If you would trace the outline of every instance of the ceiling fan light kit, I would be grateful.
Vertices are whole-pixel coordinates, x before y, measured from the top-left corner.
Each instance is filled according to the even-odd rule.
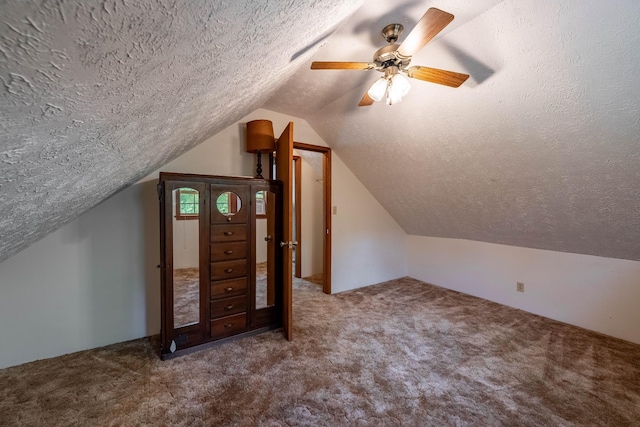
[[[436,8],[429,8],[414,28],[400,45],[395,43],[403,30],[403,26],[399,24],[389,24],[383,28],[382,34],[389,44],[377,50],[373,58],[373,63],[357,62],[334,62],[316,61],[311,64],[311,69],[356,70],[375,70],[384,73],[384,77],[376,80],[360,101],[359,106],[368,106],[386,97],[387,104],[391,105],[399,102],[410,91],[410,85],[408,81],[401,73],[405,74],[410,78],[431,82],[457,88],[468,79],[469,75],[450,71],[418,66],[409,67],[413,55],[423,47],[450,23],[454,19],[453,15]]]
[[[387,104],[392,105],[401,101],[403,96],[404,96],[410,91],[410,85],[408,80],[403,75],[399,74],[397,67],[388,67],[385,73],[385,76],[375,81],[367,93],[375,101],[381,101],[386,96],[386,100]]]
[[[400,102],[402,97],[406,95],[409,91],[411,87],[409,82],[407,78],[400,74],[396,74],[391,77],[389,85],[388,94],[388,98],[387,102],[390,106],[394,103]]]

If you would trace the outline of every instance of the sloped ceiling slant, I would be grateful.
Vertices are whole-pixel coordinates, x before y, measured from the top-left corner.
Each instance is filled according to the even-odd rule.
[[[328,0],[264,1],[257,0],[168,2],[148,1],[58,1],[44,2],[32,0],[0,3],[0,237],[0,261],[63,225],[119,190],[129,185],[262,105],[305,59],[291,60],[296,53],[302,51],[352,13],[363,1]]]
[[[433,41],[415,56],[412,63],[468,73],[473,76],[459,90],[411,80],[411,90],[399,105],[388,106],[381,103],[362,109],[356,104],[377,75],[365,72],[298,70],[285,89],[300,95],[285,102],[273,97],[265,106],[288,115],[307,108],[305,118],[409,234],[464,239],[640,261],[640,49],[640,2],[629,0],[606,6],[596,0],[543,2],[507,0],[498,3],[485,0],[473,3],[482,13]],[[361,39],[361,27],[370,24],[368,30],[376,36],[382,26],[370,17],[378,10],[369,1],[308,60],[365,60],[374,49],[353,41]],[[415,22],[429,5],[453,12],[452,7],[468,6],[467,2],[418,2],[403,0],[393,4]],[[471,67],[479,63],[493,74],[476,82]]]

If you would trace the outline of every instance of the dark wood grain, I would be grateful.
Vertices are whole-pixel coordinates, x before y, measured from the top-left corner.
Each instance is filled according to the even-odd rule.
[[[230,225],[222,224],[220,225],[212,225],[210,229],[210,234],[211,242],[216,243],[225,243],[237,241],[246,241],[248,232],[245,224],[238,224]]]
[[[247,328],[247,319],[246,312],[234,315],[220,318],[210,322],[211,328],[210,336],[213,338],[218,339],[244,332]]]
[[[212,301],[210,303],[210,315],[211,319],[213,319],[236,314],[241,313],[247,311],[247,295],[242,295],[244,296],[233,297]]]
[[[247,293],[248,285],[247,287],[248,280],[247,276],[233,279],[210,282],[210,299],[217,299],[234,296],[243,295]]]
[[[213,244],[211,246],[211,262],[231,260],[247,258],[247,246],[246,242],[242,241],[240,242],[233,242]]]
[[[292,199],[292,173],[293,151],[293,122],[290,122],[277,141],[277,155],[276,159],[277,165],[277,179],[282,182],[283,186],[282,207],[282,242],[292,242],[292,218],[293,214]],[[283,274],[282,278],[283,288],[283,327],[286,340],[293,340],[292,331],[293,327],[292,302],[292,247],[284,246],[281,251],[282,257],[282,268]]]
[[[247,275],[248,268],[246,258],[241,260],[226,261],[211,263],[211,281],[231,279],[232,278],[242,277]]]
[[[250,195],[258,191],[270,191],[275,195],[270,201],[270,213],[275,219],[269,233],[273,236],[272,246],[282,240],[282,184],[278,181],[238,177],[227,177],[169,173],[160,173],[160,192],[161,277],[162,281],[161,300],[161,323],[162,359],[172,357],[171,346],[175,341],[177,354],[185,354],[188,349],[202,346],[211,341],[229,339],[234,335],[273,329],[283,323],[282,255],[279,246],[272,256],[271,282],[276,286],[271,291],[273,306],[258,310],[251,304],[250,296],[256,297],[251,285],[256,277],[250,266],[255,263],[255,203],[251,203]],[[173,223],[171,191],[184,187],[191,187],[200,193],[199,218],[199,294],[199,322],[182,327],[174,328],[173,279]],[[235,216],[226,216],[217,211],[215,199],[225,191],[231,191],[239,196],[243,204]],[[225,322],[217,322],[219,317]]]

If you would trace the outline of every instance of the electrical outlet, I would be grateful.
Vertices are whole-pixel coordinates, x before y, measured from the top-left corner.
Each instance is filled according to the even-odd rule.
[[[517,291],[519,292],[523,292],[523,293],[525,292],[524,287],[524,283],[522,282],[517,282]]]

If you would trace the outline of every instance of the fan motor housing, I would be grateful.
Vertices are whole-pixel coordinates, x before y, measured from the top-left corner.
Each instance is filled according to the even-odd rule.
[[[379,49],[374,53],[373,60],[375,64],[379,67],[381,72],[382,71],[390,66],[394,66],[402,69],[408,66],[411,60],[411,57],[405,58],[400,58],[396,52],[400,45],[396,44],[390,44]]]

